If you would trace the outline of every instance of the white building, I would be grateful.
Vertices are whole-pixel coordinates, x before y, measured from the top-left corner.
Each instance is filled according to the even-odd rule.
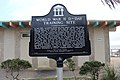
[[[55,61],[46,57],[30,57],[29,54],[29,50],[30,32],[29,34],[31,27],[31,22],[29,21],[8,21],[4,22],[0,22],[0,62],[1,62],[8,59],[18,58],[27,60],[31,63],[33,67],[32,70],[29,71],[30,75],[28,75],[28,76],[33,77],[39,76],[36,76],[43,73],[39,73],[39,72],[35,74],[35,70],[54,70],[56,69],[56,65]],[[109,31],[114,31],[116,30],[116,26],[118,26],[120,25],[120,21],[114,21],[116,20],[110,21],[105,21],[93,20],[89,20],[88,23],[89,36],[91,44],[91,55],[89,56],[79,56],[73,57],[77,65],[77,66],[81,66],[85,61],[94,60],[100,61],[105,63],[109,63],[110,61],[110,53],[109,36]],[[1,76],[3,76],[3,74],[0,75]],[[24,77],[28,77],[26,76],[24,76]],[[46,76],[48,76],[47,74]],[[53,74],[54,76],[54,73]]]

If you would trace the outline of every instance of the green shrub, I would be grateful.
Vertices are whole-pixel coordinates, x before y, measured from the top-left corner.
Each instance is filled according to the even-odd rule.
[[[71,72],[72,70],[73,75],[75,80],[77,80],[77,78],[75,74],[75,65],[76,65],[72,58],[67,58],[64,62],[64,64],[68,67]]]
[[[101,80],[118,80],[118,76],[116,71],[115,71],[114,67],[106,66],[105,66],[104,70],[105,68],[105,74],[103,75],[103,79]]]
[[[89,61],[87,62],[86,62],[82,65],[84,66],[81,66],[79,74],[84,75],[88,75],[89,74],[90,75],[92,80],[98,80],[99,74],[99,73],[101,69],[105,64],[98,61]]]
[[[6,78],[11,78],[7,76],[9,75],[8,74],[13,78],[11,79],[15,79],[18,80],[18,78],[23,72],[25,70],[32,67],[30,63],[29,62],[25,60],[21,60],[17,58],[18,59],[9,59],[5,61],[2,62],[0,67],[2,68],[0,69],[4,69],[6,72]],[[9,73],[10,73],[11,74],[9,74]]]

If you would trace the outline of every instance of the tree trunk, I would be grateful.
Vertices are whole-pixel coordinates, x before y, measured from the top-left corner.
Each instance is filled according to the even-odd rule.
[[[75,71],[71,71],[73,72],[74,79],[77,80],[77,78],[75,74]]]

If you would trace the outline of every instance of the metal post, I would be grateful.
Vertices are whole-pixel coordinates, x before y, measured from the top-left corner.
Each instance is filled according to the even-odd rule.
[[[57,80],[63,80],[63,67],[60,68],[59,66],[57,69]]]
[[[63,80],[63,61],[68,58],[73,57],[71,56],[65,56],[67,57],[60,56],[58,57],[54,56],[56,57],[50,56],[48,56],[48,58],[52,58],[52,59],[56,60],[57,66],[57,80]]]
[[[63,80],[63,58],[62,57],[58,57],[57,61],[56,59],[57,63],[57,80]]]

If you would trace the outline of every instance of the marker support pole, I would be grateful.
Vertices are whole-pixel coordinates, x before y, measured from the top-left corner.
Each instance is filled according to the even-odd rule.
[[[57,80],[63,80],[63,60],[60,56],[57,61],[56,59],[57,63]]]
[[[63,80],[63,61],[68,58],[71,58],[73,56],[67,56],[65,57],[61,56],[57,57],[59,56],[55,57],[48,56],[48,58],[52,58],[52,59],[56,60],[57,66],[57,80]]]

